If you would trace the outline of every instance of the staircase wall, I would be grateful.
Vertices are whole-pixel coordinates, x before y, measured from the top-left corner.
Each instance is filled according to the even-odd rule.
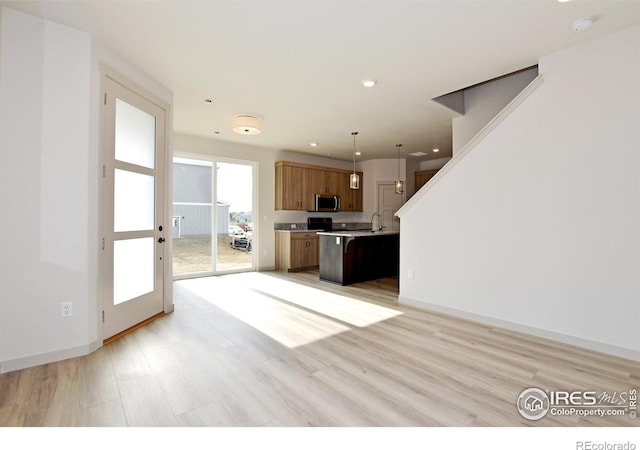
[[[401,235],[400,302],[470,318],[640,361],[640,177],[640,27],[635,27],[540,59],[539,72],[544,82],[462,158],[455,159],[441,171],[443,175],[426,187],[400,211]]]

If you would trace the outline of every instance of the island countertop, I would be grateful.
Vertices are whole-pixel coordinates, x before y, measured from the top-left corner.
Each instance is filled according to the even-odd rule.
[[[379,230],[372,231],[374,230],[334,230],[332,231],[318,231],[317,234],[319,235],[338,236],[350,238],[367,237],[379,236],[384,235],[395,235],[399,234],[399,230],[384,230],[378,231]]]

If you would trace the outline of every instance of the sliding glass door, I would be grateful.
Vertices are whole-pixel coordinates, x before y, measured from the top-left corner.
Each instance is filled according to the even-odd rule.
[[[173,249],[173,273],[176,278],[209,275],[234,271],[254,270],[254,259],[254,163],[246,162],[210,159],[174,158],[173,165],[173,208],[172,227]]]

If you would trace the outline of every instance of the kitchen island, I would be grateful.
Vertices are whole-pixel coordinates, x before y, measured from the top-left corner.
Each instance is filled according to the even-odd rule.
[[[399,271],[399,231],[327,231],[317,233],[319,237],[319,262],[320,280],[344,285],[398,275]]]

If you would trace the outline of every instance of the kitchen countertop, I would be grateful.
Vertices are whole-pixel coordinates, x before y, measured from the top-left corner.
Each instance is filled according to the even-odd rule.
[[[276,232],[299,233],[314,233],[322,230],[318,230],[298,229],[286,229],[284,230],[273,230]]]
[[[295,229],[289,229],[285,230],[275,230],[276,232],[297,233],[315,233],[321,235],[339,236],[355,238],[356,237],[367,237],[379,235],[388,235],[399,234],[399,230],[391,230],[373,231],[368,229],[366,230],[333,230],[329,231],[319,230]]]

